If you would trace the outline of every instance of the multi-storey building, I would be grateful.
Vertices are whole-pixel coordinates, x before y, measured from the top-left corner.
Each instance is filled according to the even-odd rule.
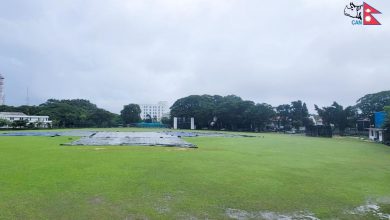
[[[141,104],[139,105],[141,109],[141,115],[140,115],[143,120],[147,119],[158,120],[156,121],[161,121],[162,118],[166,116],[169,111],[168,107],[168,103],[165,101],[161,101],[156,104]]]

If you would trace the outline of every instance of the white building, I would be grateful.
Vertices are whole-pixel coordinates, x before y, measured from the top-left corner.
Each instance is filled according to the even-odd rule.
[[[374,127],[369,128],[369,139],[375,141],[380,142],[384,142],[385,140],[385,135],[386,129],[383,129],[387,116],[386,112],[375,112],[374,115]]]
[[[144,120],[149,118],[154,119],[158,120],[156,121],[161,121],[162,118],[166,116],[169,111],[168,103],[165,101],[161,101],[156,104],[141,104],[139,105],[141,109],[141,113],[140,117]]]
[[[384,137],[385,129],[377,128],[369,128],[369,139],[373,141],[382,142],[384,141]]]
[[[52,124],[52,121],[49,120],[49,116],[30,116],[20,112],[0,112],[0,119],[4,119],[9,121],[11,122],[23,120],[27,122],[27,124],[32,123],[37,127],[44,128],[50,127],[48,126]]]
[[[317,115],[313,115],[313,114],[309,116],[309,120],[310,118],[313,122],[315,126],[316,125],[317,127],[317,125],[321,126],[323,125],[323,121],[321,117]]]

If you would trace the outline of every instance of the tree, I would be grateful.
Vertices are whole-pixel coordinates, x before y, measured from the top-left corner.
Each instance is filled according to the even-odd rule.
[[[110,127],[114,125],[118,125],[119,123],[119,116],[103,109],[100,109],[96,108],[90,112],[87,117],[88,124],[92,125],[95,127]]]
[[[306,104],[301,102],[303,101],[299,100],[291,103],[291,112],[292,126],[297,129],[299,129],[299,127],[301,127],[309,125],[310,123],[308,119],[309,117],[309,113]]]
[[[39,106],[39,110],[38,115],[48,115],[51,119],[53,121],[53,125],[60,127],[68,128],[79,127],[108,127],[115,126],[119,124],[119,115],[115,114],[99,108],[94,104],[87,100],[80,99],[68,100],[62,100],[50,99],[44,103]]]
[[[120,114],[122,119],[125,124],[136,123],[140,121],[141,120],[140,116],[141,112],[140,106],[136,104],[128,104],[130,105],[125,105],[123,109]]]
[[[216,115],[218,119],[219,123],[219,127],[226,129],[233,130],[241,129],[250,128],[248,121],[244,113],[250,108],[254,106],[254,102],[250,101],[243,101],[240,97],[233,95],[228,95],[230,96],[225,96],[217,106],[216,111]]]
[[[348,106],[348,107],[344,109],[343,106],[339,105],[337,102],[333,102],[332,106],[320,108],[316,105],[315,104],[315,108],[319,115],[322,119],[324,123],[324,124],[329,125],[334,124],[339,130],[341,135],[343,135],[346,128],[349,127],[355,127],[355,123],[358,115],[356,108],[352,106]]]
[[[189,118],[194,117],[195,121],[196,127],[201,128],[208,127],[211,121],[215,115],[216,107],[219,102],[222,98],[221,96],[199,95],[193,95],[179,99],[172,105],[171,110],[171,118],[176,117],[184,117]]]
[[[27,128],[29,129],[33,129],[37,126],[35,124],[30,122],[31,123],[27,123]]]
[[[9,126],[11,125],[11,122],[5,119],[0,119],[0,127]]]
[[[25,105],[17,107],[4,105],[1,105],[0,108],[0,112],[22,112],[28,115],[34,115],[38,114],[40,110],[39,106],[29,106]]]
[[[197,128],[206,128],[211,127],[215,129],[240,130],[262,130],[275,113],[271,105],[265,104],[256,104],[252,101],[244,100],[240,97],[233,95],[224,96],[224,97],[216,95],[213,96],[209,95],[192,95],[180,99],[175,102],[171,108],[171,117],[187,117],[185,118],[195,117],[195,123]]]
[[[277,114],[279,118],[279,125],[283,126],[284,128],[292,126],[291,125],[290,119],[291,117],[291,112],[292,110],[290,105],[288,104],[284,104],[276,107]]]
[[[25,128],[27,125],[28,121],[26,120],[16,120],[14,121],[13,121],[11,125],[14,129],[17,128]]]
[[[387,132],[390,133],[390,106],[385,106],[384,109],[387,114],[387,117],[385,121],[384,128],[387,129]]]
[[[385,130],[384,143],[388,145],[390,145],[390,106],[386,106],[385,105],[384,110],[387,114],[387,117],[383,126],[383,127]]]
[[[161,122],[162,124],[167,125],[172,125],[172,120],[168,117],[162,117]]]
[[[370,119],[374,112],[384,111],[383,110],[385,106],[390,106],[390,90],[388,91],[384,91],[377,93],[372,94],[368,94],[358,100],[356,106],[354,106],[362,111],[362,115]]]
[[[312,124],[313,123],[309,118],[309,113],[306,104],[300,100],[291,102],[291,105],[288,104],[280,105],[276,108],[277,114],[279,117],[279,123],[287,129],[291,128],[289,127],[294,127],[295,129],[299,129],[299,127],[307,126]]]
[[[144,120],[145,123],[152,123],[152,121],[153,123],[152,118],[150,114],[147,114]]]
[[[262,131],[264,130],[267,124],[276,114],[273,107],[271,105],[264,103],[261,104],[257,104],[247,109],[244,114],[246,115],[245,118],[250,121],[248,121],[250,125],[251,130],[255,130]]]

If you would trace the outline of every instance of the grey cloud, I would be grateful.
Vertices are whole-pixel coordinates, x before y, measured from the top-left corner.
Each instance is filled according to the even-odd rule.
[[[390,3],[383,1],[372,4],[384,13],[376,16],[384,25],[375,27],[357,27],[351,25],[351,19],[343,16],[343,10],[347,2],[332,1],[286,1],[225,0],[207,1],[203,0],[163,1],[144,0],[124,1],[72,1],[61,2],[41,0],[31,3],[20,1],[5,1],[0,9],[0,70],[6,78],[6,103],[14,105],[24,104],[28,86],[32,102],[37,104],[49,98],[86,98],[104,108],[117,112],[127,103],[152,103],[162,100],[173,102],[178,98],[192,94],[237,94],[244,98],[276,105],[302,98],[311,108],[314,104],[327,105],[335,100],[345,105],[351,105],[364,94],[388,89],[389,76],[390,47],[385,40],[390,39],[389,20]]]

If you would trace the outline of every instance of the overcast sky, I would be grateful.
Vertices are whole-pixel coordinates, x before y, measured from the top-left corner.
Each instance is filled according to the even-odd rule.
[[[27,87],[29,91],[30,104],[39,104],[50,98],[62,99],[79,98],[88,99],[100,107],[118,113],[126,103],[156,103],[163,99],[172,104],[176,99],[193,94],[217,94],[222,95],[235,94],[245,99],[277,105],[301,99],[312,109],[314,104],[324,106],[336,101],[345,106],[354,104],[362,95],[390,89],[390,0],[367,0],[366,2],[384,14],[374,16],[384,25],[380,26],[353,26],[349,17],[343,15],[344,6],[351,1],[335,0],[286,0],[276,1],[242,0],[72,0],[63,1],[43,0],[27,1],[15,0],[0,0],[0,72],[6,79],[6,105],[26,105]]]

